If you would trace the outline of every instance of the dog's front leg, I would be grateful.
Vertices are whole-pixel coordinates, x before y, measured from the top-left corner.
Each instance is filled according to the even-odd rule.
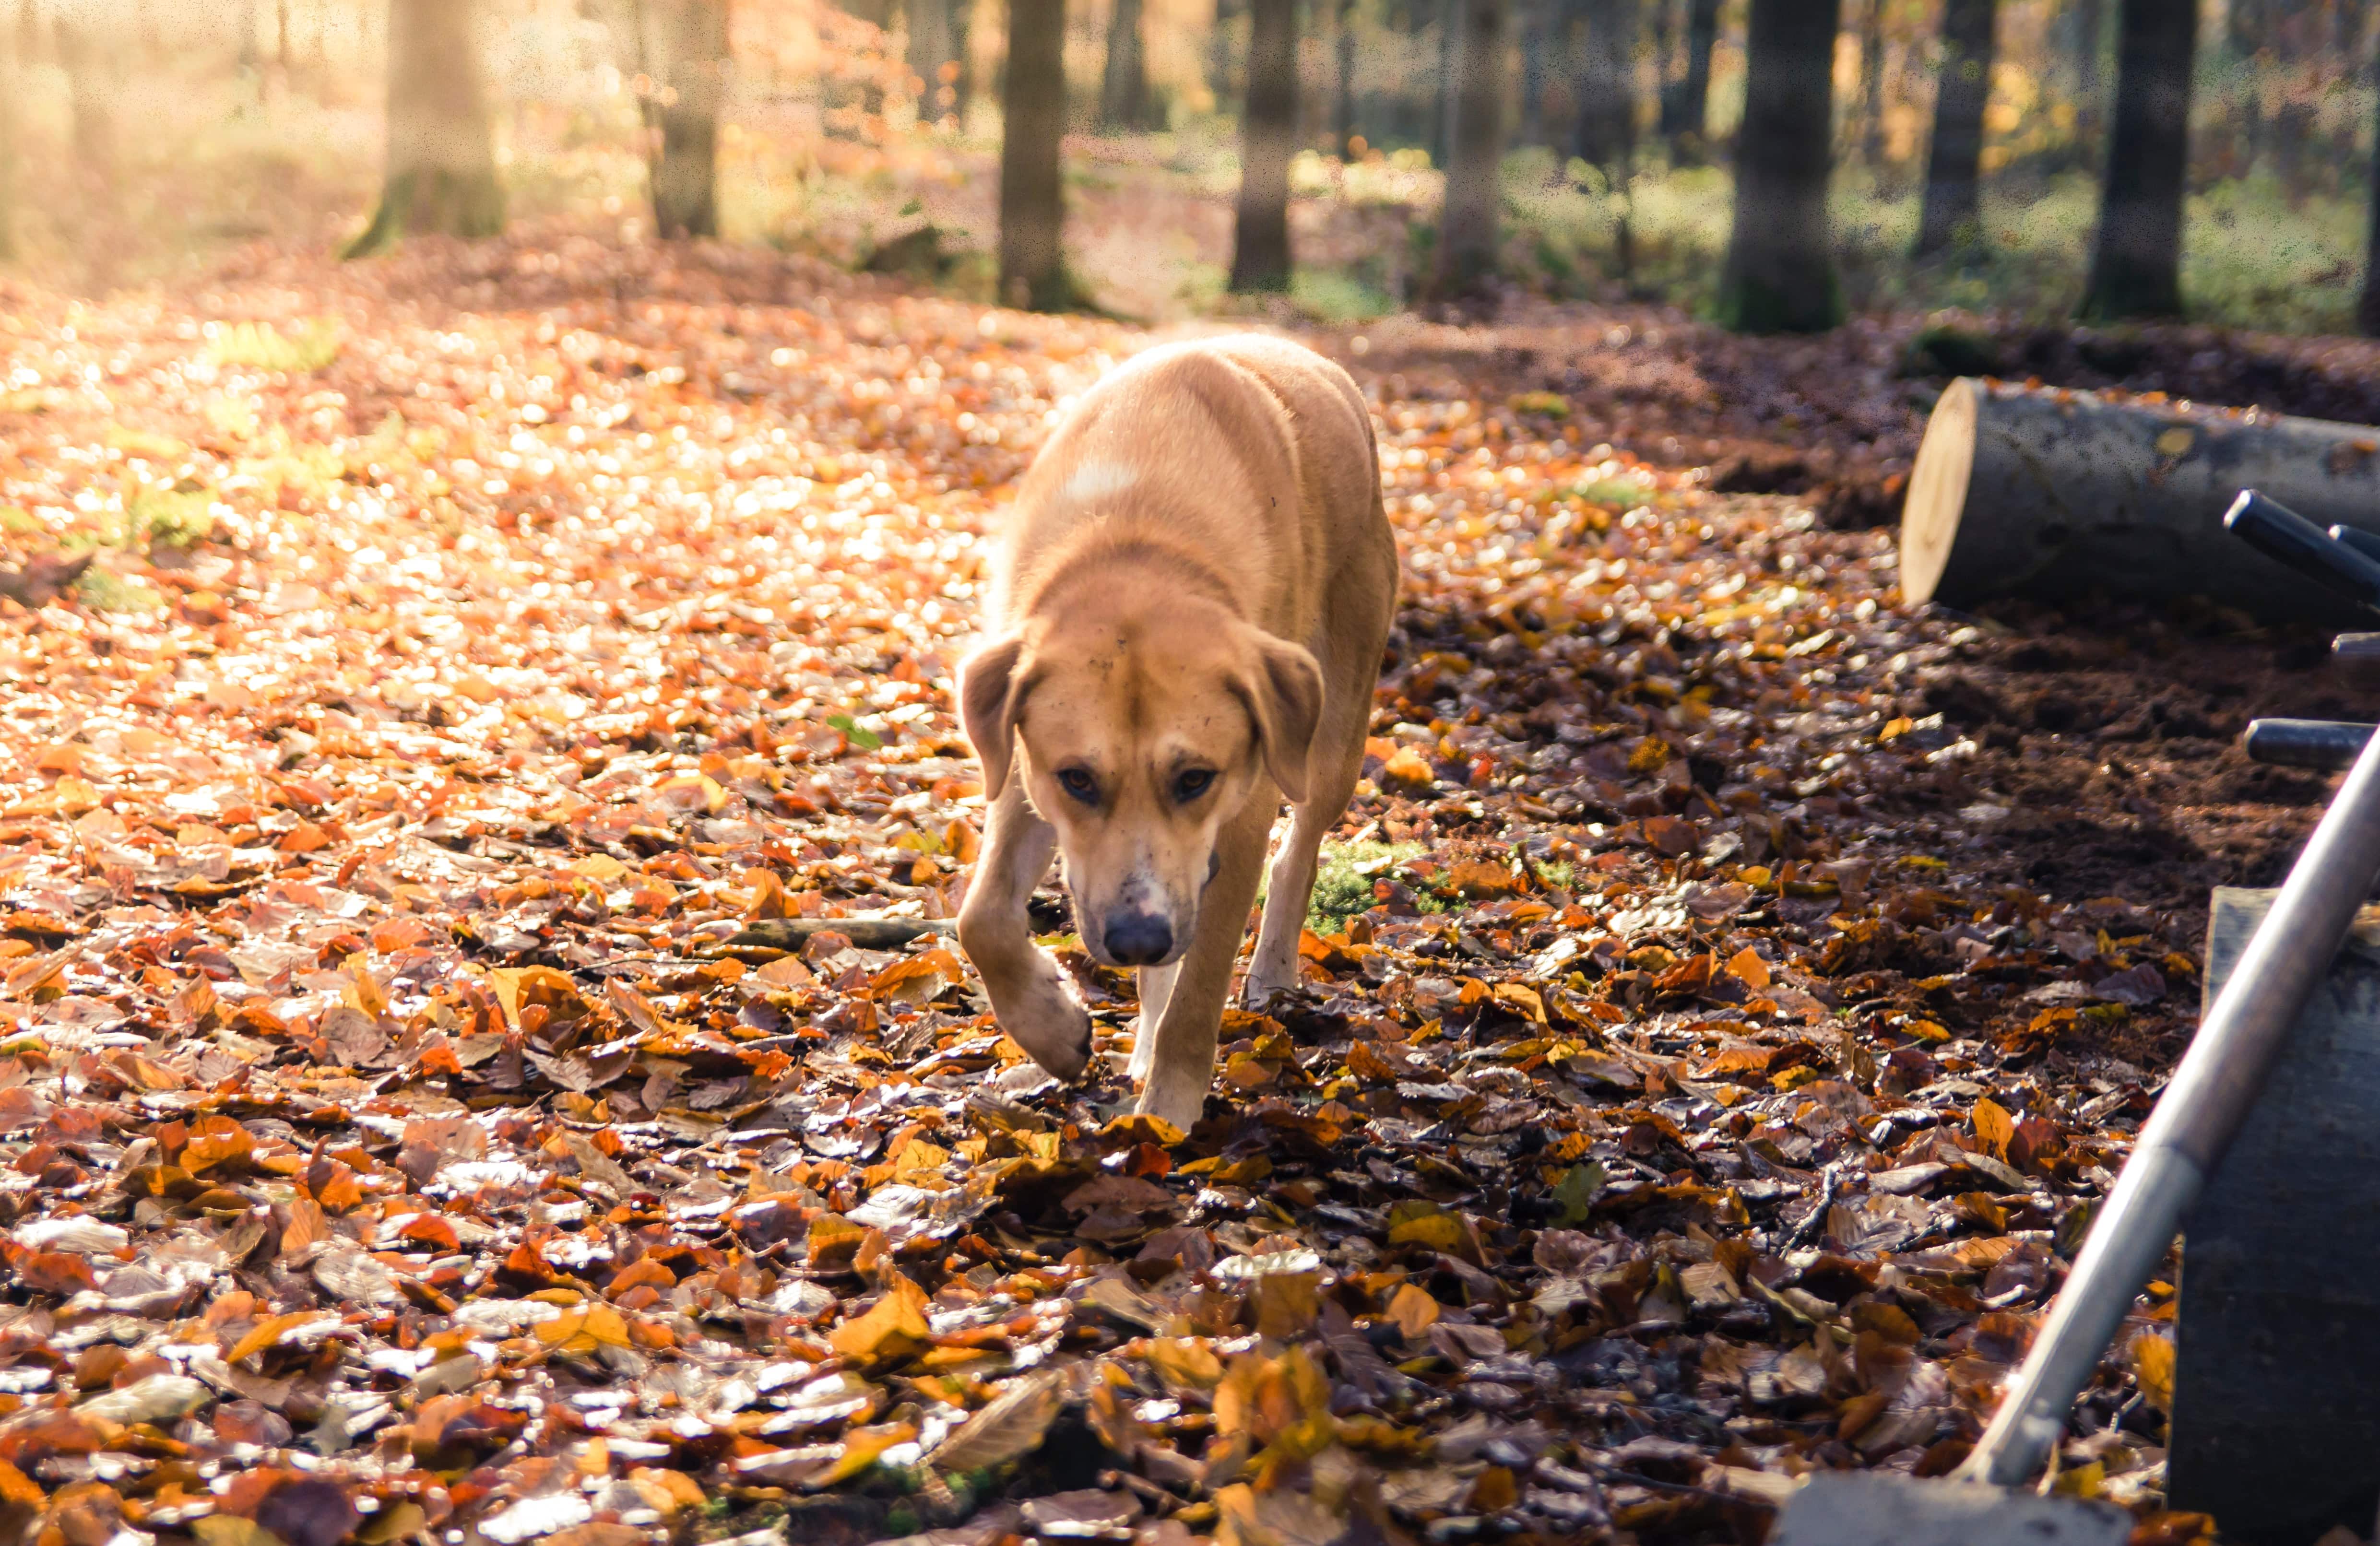
[[[1219,866],[1201,898],[1194,935],[1159,1018],[1151,1049],[1144,1055],[1136,1044],[1135,1062],[1148,1068],[1148,1078],[1136,1109],[1188,1130],[1198,1118],[1212,1078],[1220,1017],[1228,996],[1232,968],[1252,907],[1276,805],[1268,788],[1265,799],[1252,801],[1220,833],[1218,843]]]
[[[1068,989],[1058,963],[1033,943],[1027,909],[1032,892],[1047,874],[1057,845],[1056,831],[1032,809],[1022,790],[1021,772],[1014,772],[990,810],[985,841],[958,920],[959,941],[980,974],[1001,1027],[1043,1069],[1060,1079],[1075,1079],[1087,1064],[1091,1053],[1090,1017]]]

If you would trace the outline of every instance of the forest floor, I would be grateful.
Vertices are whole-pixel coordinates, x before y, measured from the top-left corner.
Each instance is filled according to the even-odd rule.
[[[948,916],[976,843],[982,799],[948,698],[1001,501],[1066,399],[1152,336],[1110,321],[996,312],[762,251],[524,236],[351,265],[260,253],[175,291],[83,304],[25,289],[6,295],[0,522],[19,601],[0,602],[0,1510],[87,1546],[128,1529],[217,1546],[684,1538],[1360,1541],[1755,1540],[1794,1476],[1817,1466],[1945,1471],[1975,1437],[2193,1018],[2208,886],[2274,880],[2320,803],[2320,780],[2250,767],[2230,740],[2252,712],[2349,713],[2310,642],[2209,615],[1961,618],[1899,609],[1886,510],[1937,377],[1906,376],[1916,320],[1869,320],[1816,342],[1729,341],[1671,312],[1531,308],[1472,328],[1402,319],[1308,333],[1372,393],[1407,578],[1362,792],[1333,848],[1298,995],[1230,1021],[1218,1096],[1188,1134],[1126,1116],[1130,988],[1058,934],[1107,1049],[1087,1083],[1056,1088],[1000,1034],[964,961],[936,936],[878,950],[829,928],[795,955],[731,941],[757,919]],[[1997,337],[2015,371],[2380,420],[2368,347],[2168,332]],[[2208,1522],[2159,1511],[2172,1289],[2154,1285],[2075,1412],[2059,1482],[2139,1509],[2145,1540],[2200,1540]]]

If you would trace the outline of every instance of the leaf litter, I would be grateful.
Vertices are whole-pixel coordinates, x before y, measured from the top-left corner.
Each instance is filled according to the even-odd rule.
[[[6,537],[20,566],[90,548],[104,584],[0,618],[9,774],[0,812],[0,1505],[48,1543],[193,1538],[208,1546],[918,1539],[1277,1542],[1753,1539],[1796,1475],[1822,1466],[1946,1472],[1978,1434],[2151,1102],[2196,987],[2189,913],[2032,888],[2010,872],[1996,756],[1927,701],[2000,635],[1893,608],[1890,542],[1565,432],[1548,402],[1450,393],[1329,334],[1371,391],[1408,577],[1361,786],[1293,993],[1227,1020],[1217,1097],[1191,1133],[1127,1115],[1131,984],[1074,948],[1054,891],[1041,916],[1097,1016],[1104,1056],[1083,1086],[1055,1087],[1004,1038],[943,931],[975,848],[983,799],[948,699],[1002,498],[1062,404],[1145,338],[1113,322],[994,312],[766,253],[615,248],[551,234],[469,249],[432,243],[355,270],[264,255],[179,296],[16,309]],[[2157,1283],[2076,1410],[2059,1484],[2129,1503],[2176,1541],[2200,1525],[2158,1512],[2172,1289]],[[210,346],[240,325],[341,342],[301,361]],[[172,530],[130,522],[156,489],[182,496]]]

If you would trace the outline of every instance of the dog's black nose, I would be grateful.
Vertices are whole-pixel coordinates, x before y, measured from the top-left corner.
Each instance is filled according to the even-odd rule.
[[[1108,923],[1103,940],[1110,956],[1120,964],[1137,966],[1159,963],[1172,951],[1173,940],[1170,925],[1162,917],[1148,912],[1133,912],[1117,915]]]

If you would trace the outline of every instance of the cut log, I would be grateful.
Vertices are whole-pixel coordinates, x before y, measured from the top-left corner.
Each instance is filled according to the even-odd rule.
[[[1905,600],[1967,608],[1999,596],[2067,602],[2098,595],[2157,602],[2194,596],[2266,621],[2297,621],[2330,629],[2369,622],[2371,616],[2225,533],[2222,515],[2241,489],[2255,488],[2313,522],[2380,534],[2380,429],[2233,410],[2103,397],[2090,393],[2018,387],[1970,378],[1953,381],[1934,410],[1912,473],[1901,525],[1900,583]]]

